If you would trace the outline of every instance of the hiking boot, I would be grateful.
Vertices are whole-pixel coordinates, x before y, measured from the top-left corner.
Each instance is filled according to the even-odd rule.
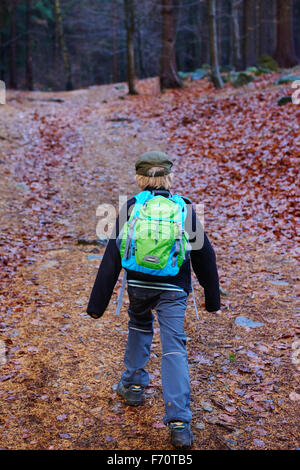
[[[171,441],[174,447],[177,448],[190,448],[194,441],[193,434],[190,429],[190,425],[191,424],[183,422],[177,421],[175,422],[171,422],[169,423],[169,427],[171,435]]]
[[[117,393],[124,398],[125,404],[132,406],[136,406],[141,405],[142,401],[143,389],[143,387],[139,385],[129,385],[127,386],[123,385],[121,381],[120,381],[117,388]]]

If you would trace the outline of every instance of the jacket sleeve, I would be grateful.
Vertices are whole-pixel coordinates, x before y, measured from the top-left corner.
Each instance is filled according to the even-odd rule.
[[[193,208],[192,211],[192,225],[194,237],[192,241],[201,239],[201,247],[197,249],[192,249],[191,254],[191,259],[192,267],[200,284],[204,288],[205,298],[205,307],[208,312],[213,312],[220,309],[220,295],[219,280],[215,253],[213,248]],[[196,247],[199,245],[196,242]]]
[[[128,219],[128,215],[129,207],[133,204],[134,200],[129,200],[122,208],[120,214],[117,219],[114,234],[115,236],[109,240],[92,289],[87,309],[87,313],[97,315],[98,319],[103,315],[110,301],[114,288],[119,276],[122,267],[120,253],[117,247],[116,238],[119,233],[119,221],[123,221]]]
[[[87,309],[87,313],[97,315],[98,319],[103,315],[108,305],[121,270],[121,261],[120,254],[116,245],[116,239],[110,239],[107,246],[101,263],[92,290]]]

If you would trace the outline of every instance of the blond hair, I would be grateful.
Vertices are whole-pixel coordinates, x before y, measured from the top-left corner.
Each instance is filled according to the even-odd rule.
[[[152,176],[136,175],[136,180],[138,185],[141,190],[143,190],[148,186],[155,188],[155,189],[164,188],[168,190],[171,189],[173,182],[173,173],[170,173],[170,174],[162,176]],[[157,171],[161,169],[160,168],[154,167],[148,172],[153,174]]]

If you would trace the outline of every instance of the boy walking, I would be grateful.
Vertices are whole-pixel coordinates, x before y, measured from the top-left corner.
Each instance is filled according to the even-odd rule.
[[[130,303],[129,308],[128,338],[124,359],[125,369],[118,384],[117,393],[124,398],[125,403],[132,406],[142,405],[144,388],[149,384],[149,377],[146,366],[149,359],[153,333],[154,310],[156,311],[159,324],[162,349],[161,367],[162,387],[165,406],[164,423],[169,426],[172,444],[177,448],[188,448],[194,443],[190,425],[192,417],[190,406],[190,384],[184,327],[184,319],[188,294],[192,291],[191,278],[191,264],[200,284],[204,289],[206,310],[213,313],[219,310],[220,306],[219,284],[215,253],[197,218],[189,199],[170,193],[173,177],[171,170],[173,164],[167,155],[161,152],[147,152],[136,161],[136,179],[141,192],[127,202],[116,221],[115,235],[109,241],[92,290],[87,310],[88,314],[94,318],[100,318],[107,307],[122,267],[126,269],[128,294]]]

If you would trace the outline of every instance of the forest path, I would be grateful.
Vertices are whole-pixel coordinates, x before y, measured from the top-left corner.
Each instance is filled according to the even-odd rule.
[[[137,111],[147,97],[168,107],[175,96],[167,93],[160,98],[156,79],[140,83],[141,97],[129,98],[123,85],[98,87],[66,93],[8,93],[8,105],[1,108],[0,134],[3,138],[0,159],[4,168],[0,210],[2,230],[8,235],[7,260],[8,272],[1,295],[0,338],[7,348],[6,363],[1,365],[1,448],[13,449],[171,449],[167,428],[160,423],[164,412],[160,381],[160,345],[157,321],[150,364],[151,384],[146,391],[146,404],[138,410],[125,406],[112,389],[120,377],[127,328],[127,296],[120,317],[114,317],[119,281],[108,310],[100,320],[95,321],[84,313],[104,247],[78,244],[78,238],[95,239],[98,204],[109,203],[118,208],[119,194],[130,196],[137,192],[134,176],[134,161],[144,150],[159,149],[177,153],[181,144],[167,142],[166,131],[158,120],[159,111],[143,116]],[[194,449],[296,448],[297,444],[297,419],[294,408],[299,395],[296,382],[297,373],[293,353],[297,344],[294,285],[296,260],[289,252],[278,253],[278,247],[256,245],[253,238],[243,239],[242,250],[233,243],[230,232],[214,225],[215,206],[210,205],[207,229],[217,252],[222,284],[231,296],[223,298],[223,315],[216,319],[203,310],[197,323],[191,299],[188,306],[186,321],[192,390],[193,429],[195,436]],[[234,321],[239,314],[264,324],[257,328],[238,326]],[[205,163],[208,177],[213,177],[215,169],[207,157]],[[204,303],[202,289],[196,288],[198,302]],[[178,156],[177,163],[181,174],[185,171]],[[226,90],[218,99],[229,96],[233,92]],[[181,175],[178,179],[182,192],[184,184]],[[16,274],[10,265],[14,263],[19,267]],[[2,241],[0,254],[4,252]]]

